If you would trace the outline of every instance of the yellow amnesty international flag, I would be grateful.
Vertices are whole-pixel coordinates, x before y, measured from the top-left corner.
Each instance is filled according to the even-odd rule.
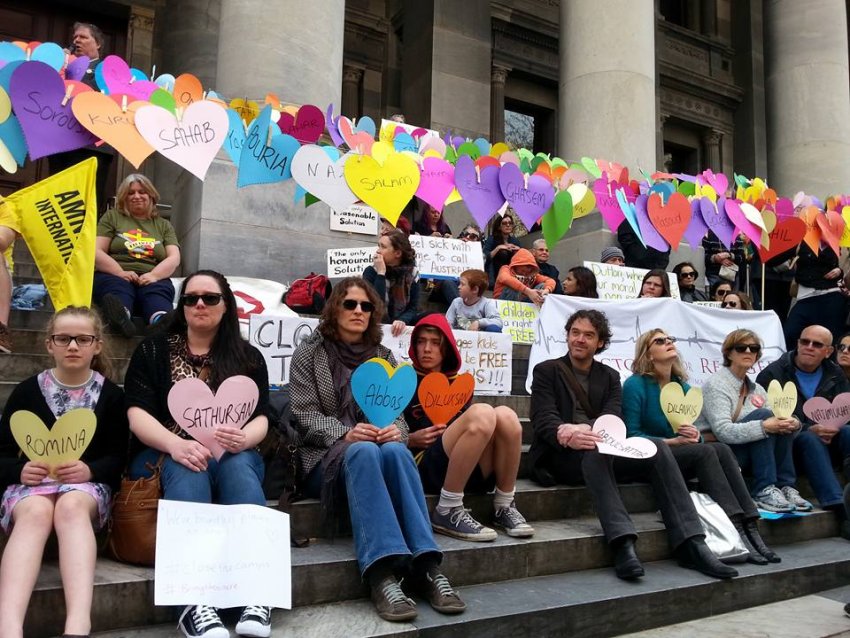
[[[95,182],[97,163],[95,158],[90,158],[74,166],[8,196],[6,200],[13,203],[20,218],[21,232],[41,274],[56,311],[71,305],[89,306],[91,301],[95,256],[96,228],[96,193]]]

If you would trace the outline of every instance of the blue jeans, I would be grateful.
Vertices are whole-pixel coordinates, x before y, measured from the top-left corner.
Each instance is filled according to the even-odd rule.
[[[161,477],[164,499],[178,501],[202,503],[215,503],[224,505],[237,504],[253,504],[265,506],[266,502],[262,487],[264,475],[264,466],[260,455],[254,450],[248,450],[235,454],[225,453],[220,460],[210,459],[206,471],[196,472],[176,462],[166,453],[162,466]],[[151,475],[145,464],[155,465],[160,455],[159,451],[147,448],[136,456],[130,464],[128,472],[129,478],[133,480]]]
[[[403,443],[387,443],[380,445],[368,442],[356,442],[345,451],[344,474],[356,553],[361,575],[377,560],[390,556],[417,557],[426,553],[441,554],[434,538],[417,466],[408,448]]]
[[[175,293],[175,289],[169,277],[145,286],[137,286],[117,276],[101,272],[95,272],[93,288],[93,301],[99,305],[103,297],[107,294],[111,294],[119,298],[124,306],[132,315],[141,317],[148,323],[152,315],[158,312],[167,312],[172,310]]]
[[[529,302],[528,298],[522,293],[505,286],[500,292],[498,299],[508,301],[516,301]],[[542,283],[534,286],[534,289],[539,290],[545,290],[546,286]]]
[[[821,507],[828,507],[837,505],[843,502],[842,488],[835,475],[831,452],[837,452],[842,460],[850,456],[850,426],[843,426],[833,438],[830,445],[825,445],[816,434],[808,430],[799,433],[795,439],[794,446],[795,455],[803,473],[807,475]]]
[[[768,434],[765,439],[743,444],[734,444],[730,445],[739,463],[744,471],[749,468],[753,476],[751,494],[755,496],[762,490],[771,485],[779,487],[794,486],[796,479],[796,474],[793,461],[793,451],[794,437],[789,435]],[[738,419],[738,422],[761,420],[774,416],[770,410],[760,408]]]
[[[501,333],[502,331],[502,327],[500,326],[491,324],[480,329],[480,331],[495,333]]]

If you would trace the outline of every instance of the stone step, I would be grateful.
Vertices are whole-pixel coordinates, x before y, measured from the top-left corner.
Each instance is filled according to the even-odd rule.
[[[776,547],[784,561],[766,566],[737,565],[740,576],[729,581],[719,581],[680,567],[668,559],[645,561],[646,576],[638,582],[619,581],[610,568],[599,567],[577,571],[532,575],[522,568],[509,580],[464,585],[454,573],[454,555],[449,551],[443,564],[469,606],[466,613],[455,616],[443,616],[433,611],[424,600],[417,600],[418,617],[411,623],[385,623],[378,618],[370,601],[362,600],[301,606],[291,611],[277,610],[274,615],[273,636],[307,638],[348,638],[354,636],[374,636],[490,638],[495,635],[600,637],[616,635],[709,616],[804,595],[847,583],[850,560],[846,540],[822,538]],[[93,634],[99,638],[157,638],[176,635],[174,624]],[[299,583],[297,567],[293,582]]]

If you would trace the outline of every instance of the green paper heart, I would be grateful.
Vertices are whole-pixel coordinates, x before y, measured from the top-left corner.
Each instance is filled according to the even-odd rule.
[[[164,89],[159,88],[152,92],[149,99],[150,103],[164,108],[173,114],[176,114],[176,104],[173,95]]]
[[[556,157],[551,160],[551,166],[554,168],[561,166],[566,167],[568,166],[566,161],[559,157]]]
[[[542,222],[543,236],[550,251],[553,250],[558,241],[567,233],[571,226],[573,218],[573,204],[571,194],[566,190],[561,190],[556,195],[552,207],[544,214]]]
[[[474,160],[477,160],[481,155],[481,149],[477,145],[472,142],[464,142],[457,150],[457,155],[459,156],[466,155],[470,157]]]
[[[584,169],[595,178],[600,178],[602,173],[595,160],[586,156],[581,159],[581,164]]]
[[[444,157],[445,160],[454,165],[457,161],[458,157],[457,153],[452,146],[447,146],[446,151]]]
[[[548,159],[544,156],[538,155],[533,158],[530,163],[531,172],[534,173],[541,164],[548,164]]]
[[[530,162],[528,158],[522,158],[520,161],[520,169],[522,173],[529,174],[533,172],[531,168]]]
[[[736,173],[733,173],[735,183],[739,186],[743,188],[747,188],[750,184],[750,180],[746,176],[740,175]]]
[[[687,197],[694,196],[695,194],[695,183],[691,182],[686,182],[682,181],[678,186],[678,192]]]
[[[318,198],[313,195],[309,193],[306,193],[305,200],[305,207],[309,207],[311,205],[320,201]]]
[[[533,157],[533,153],[529,150],[525,148],[521,148],[516,151],[517,157],[521,159],[526,159],[530,161]]]

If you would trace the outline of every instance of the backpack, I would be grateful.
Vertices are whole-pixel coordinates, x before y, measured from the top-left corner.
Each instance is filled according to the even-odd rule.
[[[311,314],[320,314],[332,289],[330,281],[327,276],[311,272],[307,277],[295,280],[283,296],[284,303],[295,312]]]

